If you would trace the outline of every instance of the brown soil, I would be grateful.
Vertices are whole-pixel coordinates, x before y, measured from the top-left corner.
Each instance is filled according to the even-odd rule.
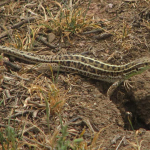
[[[106,92],[111,84],[104,82],[91,79],[79,75],[67,73],[60,73],[54,85],[50,76],[45,74],[39,75],[37,71],[27,72],[26,69],[28,67],[27,63],[17,59],[15,63],[23,68],[19,71],[10,72],[10,68],[7,64],[1,69],[5,78],[1,78],[0,98],[3,102],[0,107],[1,132],[7,126],[9,117],[16,120],[15,126],[13,121],[9,124],[16,129],[21,130],[24,126],[26,130],[34,124],[43,131],[45,135],[53,135],[60,124],[60,115],[63,123],[68,125],[68,139],[72,140],[79,137],[84,130],[83,138],[91,146],[94,135],[100,131],[100,133],[96,141],[96,146],[106,150],[118,149],[123,150],[137,149],[146,150],[150,149],[150,91],[150,72],[146,71],[140,75],[130,78],[132,88],[126,90],[122,83],[115,91],[111,97],[111,99],[106,98]],[[149,56],[150,38],[150,1],[142,0],[137,1],[135,0],[104,0],[92,0],[87,13],[87,16],[94,16],[94,21],[103,29],[102,33],[98,33],[82,34],[88,30],[70,36],[70,43],[67,38],[64,38],[62,43],[60,36],[58,34],[52,44],[55,45],[60,44],[61,48],[52,49],[48,48],[39,42],[35,44],[34,50],[39,50],[38,53],[43,54],[46,52],[42,51],[47,49],[46,54],[57,53],[63,53],[67,52],[72,53],[85,53],[96,58],[108,63],[121,65],[144,56]],[[27,3],[20,1],[18,2],[14,1],[10,2],[9,1],[0,5],[0,43],[9,47],[14,46],[13,43],[14,37],[23,34],[23,30],[27,31],[27,24],[25,24],[21,27],[13,29],[11,31],[7,36],[3,36],[12,26],[21,21],[20,17],[23,8]],[[55,109],[50,110],[50,116],[49,127],[46,120],[46,111],[45,102],[43,96],[39,91],[44,89],[49,89],[48,92],[55,89],[59,89],[57,100],[63,102]],[[30,140],[32,136],[39,142],[44,141],[40,131],[36,128],[25,132],[23,136],[25,142],[27,141],[33,143],[25,138],[27,136]],[[81,1],[81,7],[86,7],[88,2]],[[46,9],[46,6],[50,5],[48,1],[42,4]],[[49,94],[50,101],[56,98]],[[56,77],[58,73],[54,73],[54,77]],[[21,147],[26,148],[26,144]],[[37,104],[41,104],[43,106],[38,106]],[[35,4],[38,1],[34,0]]]

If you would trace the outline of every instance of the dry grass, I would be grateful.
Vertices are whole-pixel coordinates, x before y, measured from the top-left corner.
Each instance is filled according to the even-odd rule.
[[[29,22],[26,29],[22,28],[21,29],[20,31],[16,30],[15,31],[11,37],[13,39],[13,43],[5,43],[6,46],[12,46],[19,49],[26,50],[32,50],[33,48],[36,44],[36,39],[37,35],[43,34],[47,35],[48,32],[52,32],[56,35],[61,37],[61,42],[64,42],[64,38],[67,38],[69,42],[71,42],[70,38],[75,34],[81,33],[87,29],[94,29],[101,28],[96,22],[91,13],[91,17],[89,14],[87,15],[88,8],[90,4],[91,3],[89,0],[87,7],[87,8],[84,8],[80,7],[80,1],[73,3],[71,0],[67,3],[62,4],[56,1],[51,1],[47,6],[43,3],[42,2],[38,2],[34,4],[33,5],[35,9],[34,10],[30,9],[32,8],[32,4],[26,4],[23,9],[22,7],[21,10],[21,14],[24,16],[19,16],[23,18],[29,14],[35,15],[35,19],[34,23],[33,23],[29,21]],[[20,8],[19,3],[15,2],[14,3],[10,3],[5,9],[5,13],[10,15],[14,15],[16,10],[16,9]]]

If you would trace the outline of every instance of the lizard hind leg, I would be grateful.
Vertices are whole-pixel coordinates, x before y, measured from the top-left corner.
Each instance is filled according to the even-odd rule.
[[[107,92],[107,97],[110,99],[111,96],[115,90],[120,84],[122,81],[117,81],[113,83],[109,88]],[[125,90],[128,91],[133,88],[133,87],[128,80],[125,80],[124,83]]]
[[[39,64],[36,68],[36,72],[37,71],[41,73],[53,74],[51,73],[54,72],[60,71],[60,65],[56,63],[43,63]]]
[[[59,65],[56,63],[40,63],[38,64],[26,65],[23,67],[22,68],[23,73],[24,72],[28,72],[35,71],[39,73],[45,73],[50,75],[53,73],[51,72],[56,72],[60,71],[60,65]]]

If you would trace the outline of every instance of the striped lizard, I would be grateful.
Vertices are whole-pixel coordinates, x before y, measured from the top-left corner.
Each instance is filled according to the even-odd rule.
[[[52,67],[56,69],[54,70],[60,69],[60,71],[72,72],[76,72],[84,76],[85,76],[98,80],[105,81],[111,83],[113,83],[110,87],[107,92],[107,97],[111,98],[110,97],[119,84],[123,82],[133,76],[141,73],[150,68],[150,58],[146,57],[140,58],[126,64],[122,65],[114,65],[106,63],[103,62],[93,58],[78,54],[72,54],[56,55],[52,56],[46,55],[38,55],[33,53],[17,50],[19,49],[4,47],[6,46],[0,46],[0,53],[2,53],[13,56],[31,63],[36,63],[34,64],[41,63],[48,63],[46,64],[53,63],[57,64],[53,67],[53,64]]]

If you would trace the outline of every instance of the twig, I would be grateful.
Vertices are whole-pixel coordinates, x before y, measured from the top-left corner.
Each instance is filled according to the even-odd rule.
[[[111,36],[113,35],[110,33],[105,33],[103,34],[94,36],[94,39],[101,40],[103,40],[110,37]]]
[[[29,81],[31,80],[28,78],[24,78],[15,74],[10,74],[6,72],[5,73],[5,74],[15,77],[16,77],[22,80]]]
[[[18,28],[23,25],[23,24],[36,19],[35,17],[31,17],[27,18],[23,20],[22,21],[17,23],[11,27],[12,28],[8,30],[3,32],[0,34],[0,38],[2,38],[6,36],[11,33],[12,33],[13,30],[12,29]]]
[[[124,136],[117,147],[116,150],[118,150],[118,149],[125,138],[125,136]]]
[[[82,34],[86,34],[97,33],[101,33],[105,30],[101,29],[94,29],[96,30],[87,31],[82,33]]]
[[[44,104],[40,104],[37,102],[33,102],[35,101],[28,100],[27,102],[28,106],[31,105],[29,106],[36,107],[46,107],[46,105]]]
[[[23,141],[28,141],[39,145],[43,147],[48,149],[49,150],[49,149],[52,150],[52,147],[48,146],[44,144],[41,144],[40,142],[33,140],[30,139],[24,136],[23,135],[23,139],[22,137]]]
[[[5,61],[4,59],[4,64],[5,64],[10,67],[18,71],[22,68],[21,67],[16,65],[13,63],[9,61]]]
[[[13,29],[17,28],[21,26],[25,23],[29,23],[27,22],[32,21],[36,19],[35,17],[31,17],[27,18],[23,20],[22,21],[17,23],[10,28]]]
[[[36,36],[36,40],[37,39],[47,46],[51,48],[56,48],[58,46],[55,46],[51,44],[50,44],[46,41],[44,39],[43,40],[41,36]]]
[[[7,117],[5,118],[6,120],[12,118],[17,117],[21,115],[25,115],[27,113],[33,113],[35,111],[33,110],[22,110],[22,111],[15,114]]]
[[[12,29],[8,29],[10,30],[5,31],[0,34],[0,39],[8,35],[9,34],[11,34],[13,30]]]

